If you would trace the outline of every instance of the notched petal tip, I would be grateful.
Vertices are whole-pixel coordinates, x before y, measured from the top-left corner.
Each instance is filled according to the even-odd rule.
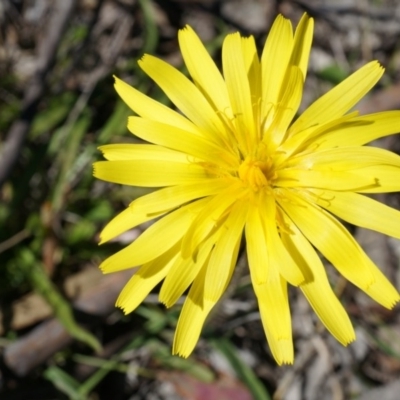
[[[97,162],[96,162],[92,164],[92,175],[95,177],[97,177],[96,172],[96,166]]]
[[[107,271],[107,267],[106,262],[108,260],[106,260],[102,262],[99,266],[100,271],[104,274],[108,274],[114,271]]]
[[[356,341],[356,335],[354,334],[355,335],[351,338],[350,338],[345,342],[341,343],[342,345],[346,347]]]
[[[146,54],[144,54],[139,58],[137,62],[140,68],[141,67],[142,69],[143,64],[148,61],[149,57],[151,57],[150,55],[145,53]]]
[[[195,32],[191,26],[187,24],[181,28],[178,32],[178,36],[183,33],[188,33],[188,32],[192,33],[196,33]]]
[[[190,355],[192,353],[189,353],[183,352],[179,350],[173,349],[172,351],[172,355],[181,357],[182,358],[187,359]]]
[[[271,352],[275,360],[279,366],[284,365],[292,365],[294,362],[294,356],[293,343],[291,339],[279,339],[274,343],[270,343]]]
[[[400,303],[400,296],[399,296],[395,299],[394,299],[392,304],[390,305],[389,305],[388,309],[391,310],[398,304]]]
[[[122,311],[124,315],[127,315],[132,311],[128,310],[128,309],[124,303],[124,302],[118,299],[117,300],[115,304],[115,308],[116,307],[122,310]]]
[[[160,303],[164,305],[167,309],[171,308],[174,304],[175,303],[167,302],[169,301],[159,296],[159,298],[158,299]]]

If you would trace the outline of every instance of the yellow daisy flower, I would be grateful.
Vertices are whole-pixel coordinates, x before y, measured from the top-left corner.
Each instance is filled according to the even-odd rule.
[[[172,352],[187,357],[193,351],[207,315],[222,296],[233,274],[243,233],[245,234],[250,273],[268,343],[278,364],[294,362],[287,282],[300,288],[325,326],[340,343],[346,345],[355,339],[353,327],[346,312],[332,290],[317,250],[347,279],[385,307],[392,308],[400,296],[336,217],[353,224],[400,238],[400,213],[363,194],[400,191],[400,157],[388,151],[363,145],[375,139],[398,132],[400,125],[400,110],[361,116],[349,111],[380,79],[384,69],[375,61],[367,64],[308,107],[304,113],[295,119],[302,96],[313,32],[313,20],[304,14],[294,34],[291,23],[280,15],[275,20],[259,60],[253,36],[244,38],[238,33],[228,35],[222,45],[222,76],[195,32],[188,26],[179,32],[179,45],[192,81],[167,63],[150,55],[145,55],[138,64],[166,94],[181,113],[164,106],[116,78],[115,89],[128,106],[139,116],[129,117],[128,130],[150,144],[113,144],[100,147],[106,160],[94,163],[94,175],[100,179],[125,185],[162,188],[135,200],[106,226],[101,235],[101,244],[144,222],[159,218],[131,244],[102,262],[101,269],[106,273],[141,266],[119,295],[116,305],[128,313],[133,311],[159,282],[164,280],[158,297],[169,308],[189,289],[176,329]]]

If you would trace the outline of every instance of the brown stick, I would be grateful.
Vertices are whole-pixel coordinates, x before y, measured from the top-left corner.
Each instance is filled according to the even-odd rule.
[[[62,325],[57,319],[54,318],[42,323],[27,334],[5,348],[4,353],[4,361],[8,368],[14,372],[18,376],[26,376],[31,370],[45,361],[55,353],[71,343],[73,339],[69,335]],[[114,304],[117,297],[122,288],[132,275],[132,270],[121,272],[103,276],[99,283],[90,290],[82,295],[74,304],[74,308],[89,314],[102,317],[108,316],[115,308]]]

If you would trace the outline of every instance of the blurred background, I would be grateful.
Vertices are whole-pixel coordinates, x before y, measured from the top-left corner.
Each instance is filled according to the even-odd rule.
[[[396,0],[301,0],[297,1],[249,0],[0,0],[0,396],[1,400],[94,399],[114,400],[125,399],[218,399],[240,400],[255,399],[316,400],[323,399],[398,400],[400,391],[400,307],[390,311],[383,309],[343,279],[326,262],[332,285],[351,316],[357,332],[357,341],[347,348],[341,347],[323,328],[299,291],[290,290],[296,357],[294,366],[278,367],[272,358],[265,339],[245,263],[245,254],[238,260],[243,270],[209,321],[194,354],[187,360],[170,356],[171,344],[180,306],[167,310],[157,303],[157,290],[132,314],[125,316],[114,307],[116,297],[133,270],[102,276],[97,267],[101,261],[137,237],[141,229],[131,231],[102,246],[97,245],[99,233],[104,225],[135,198],[145,193],[144,189],[121,186],[93,180],[91,163],[101,158],[97,146],[108,143],[133,142],[137,140],[127,131],[126,122],[131,112],[119,99],[113,88],[113,73],[166,105],[169,99],[137,68],[137,61],[145,52],[157,55],[186,73],[177,44],[177,30],[189,23],[197,32],[219,65],[221,42],[227,33],[239,30],[245,35],[253,34],[261,50],[272,22],[278,13],[282,13],[296,24],[304,11],[315,18],[315,36],[302,108],[370,60],[378,59],[387,68],[384,77],[358,108],[362,114],[400,108],[400,2]],[[400,245],[398,240],[349,226],[350,230],[391,281],[400,288]],[[374,144],[400,153],[400,138],[393,135]],[[379,200],[399,209],[400,195],[378,195]]]

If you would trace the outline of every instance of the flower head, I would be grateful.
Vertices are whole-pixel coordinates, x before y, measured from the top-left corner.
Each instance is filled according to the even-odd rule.
[[[207,315],[223,294],[234,271],[243,232],[245,236],[251,280],[258,302],[262,323],[273,355],[279,364],[293,362],[291,322],[287,290],[288,283],[300,288],[323,323],[336,339],[345,345],[353,341],[355,336],[349,317],[332,290],[317,250],[347,279],[385,307],[392,308],[400,296],[336,217],[353,224],[400,238],[400,213],[370,198],[365,194],[400,191],[400,157],[388,151],[363,145],[373,140],[400,131],[400,110],[363,116],[348,111],[377,83],[384,70],[377,61],[367,64],[315,102],[295,119],[302,95],[312,38],[313,20],[305,14],[293,35],[291,22],[279,15],[274,23],[259,59],[253,37],[242,38],[238,32],[227,36],[222,47],[223,75],[219,71],[194,31],[188,26],[179,32],[179,45],[192,81],[162,60],[146,54],[139,62],[140,67],[157,83],[181,113],[175,111],[155,101],[116,78],[115,89],[137,116],[129,117],[128,130],[149,144],[113,144],[100,147],[107,161],[94,163],[94,176],[118,184],[162,188],[134,201],[107,225],[101,234],[102,243],[148,220],[158,219],[131,244],[102,263],[101,268],[105,273],[141,266],[119,295],[116,305],[128,313],[135,309],[155,286],[164,279],[158,299],[167,306],[171,306],[189,289],[177,326],[173,347],[174,354],[188,356],[195,347]]]

